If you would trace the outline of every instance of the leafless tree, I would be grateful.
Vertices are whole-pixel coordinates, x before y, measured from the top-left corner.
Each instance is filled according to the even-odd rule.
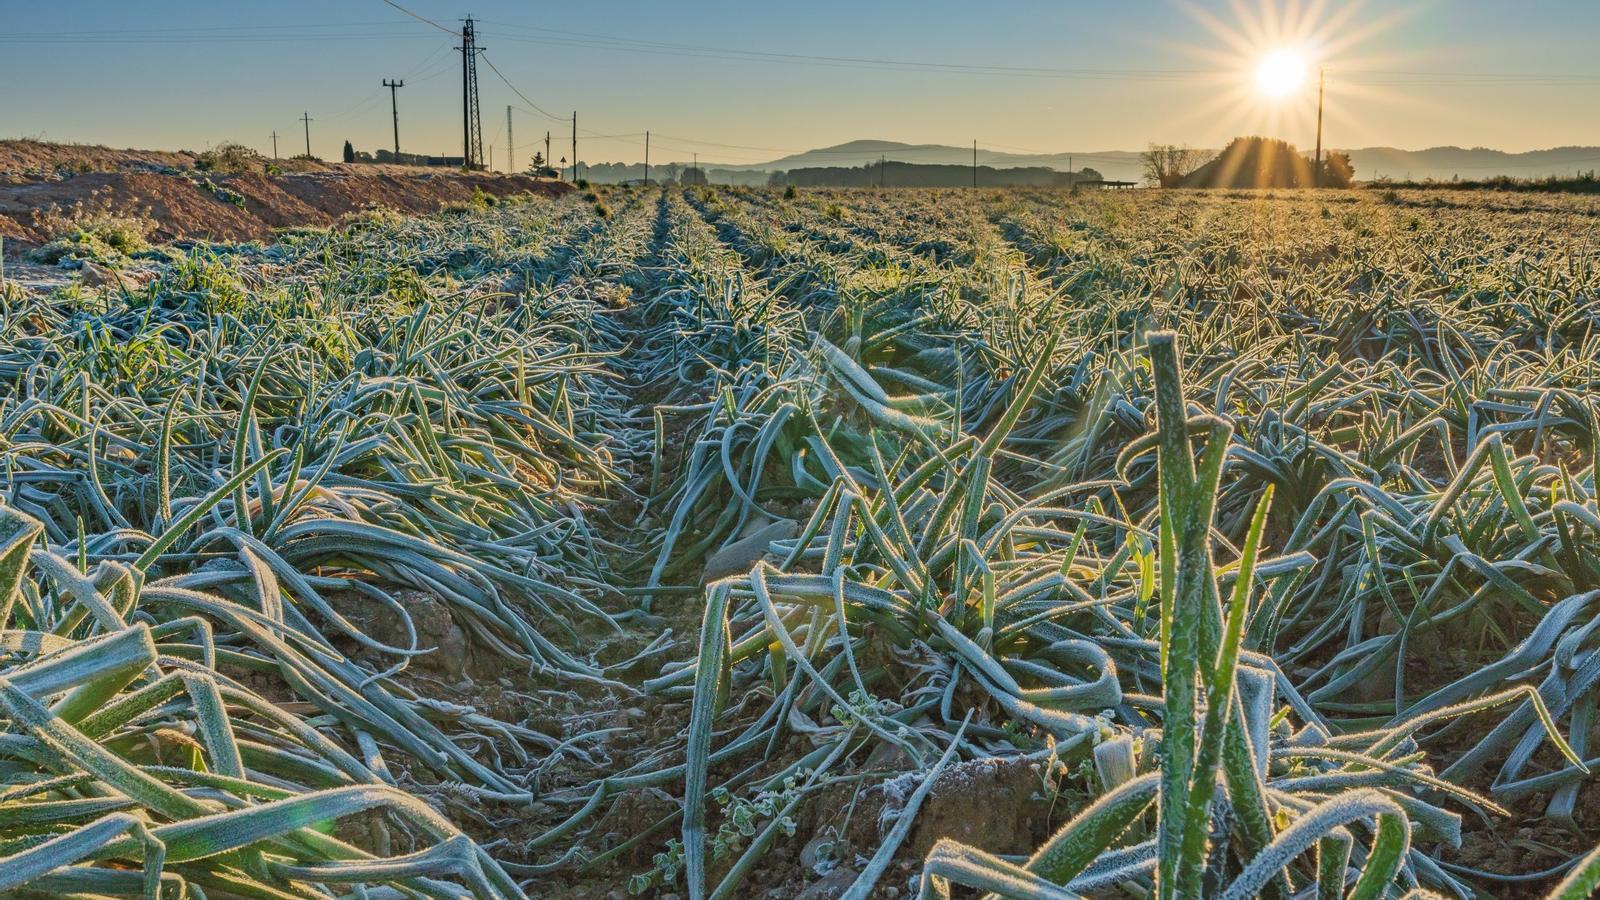
[[[1176,187],[1185,177],[1205,163],[1205,152],[1188,147],[1172,144],[1152,144],[1141,155],[1146,182],[1163,187]]]

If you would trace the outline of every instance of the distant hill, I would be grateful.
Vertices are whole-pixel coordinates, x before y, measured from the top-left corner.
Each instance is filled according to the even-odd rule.
[[[1524,178],[1552,176],[1570,176],[1578,172],[1600,168],[1600,146],[1573,146],[1517,153],[1512,153],[1486,148],[1466,148],[1444,146],[1422,150],[1410,151],[1387,147],[1371,147],[1349,151],[1357,180],[1372,180],[1381,176],[1397,180],[1447,180],[1457,177],[1463,180],[1477,180],[1502,175]]]
[[[1357,181],[1384,176],[1394,179],[1484,179],[1503,174],[1523,178],[1563,175],[1600,168],[1600,146],[1573,146],[1518,153],[1482,148],[1439,147],[1420,150],[1405,150],[1389,147],[1372,147],[1344,150],[1350,154]],[[914,144],[877,140],[861,140],[784,156],[765,163],[719,166],[730,171],[784,171],[803,168],[858,167],[877,162],[881,156],[893,162],[953,165],[971,165],[972,148],[938,144]],[[979,148],[978,165],[999,168],[1046,167],[1062,172],[1087,166],[1098,170],[1107,180],[1143,180],[1143,171],[1138,150],[1100,150],[1036,154],[1003,152]]]
[[[815,149],[766,162],[741,166],[721,166],[728,169],[779,171],[806,168],[858,167],[876,163],[883,157],[890,162],[969,166],[973,163],[973,148],[935,144],[913,144],[876,140],[858,140],[834,146]],[[1138,151],[1103,151],[1038,154],[1003,152],[979,148],[977,164],[998,169],[1042,167],[1064,172],[1089,167],[1098,171],[1108,180],[1139,180],[1143,176]]]
[[[875,162],[861,166],[797,167],[771,176],[770,184],[803,187],[965,187],[975,184],[982,187],[1022,186],[1045,187],[1070,187],[1080,183],[1098,185],[1103,179],[1101,173],[1085,166],[1070,174],[1047,167],[1004,167],[979,166],[975,172],[970,165],[952,165],[885,161],[882,165]]]

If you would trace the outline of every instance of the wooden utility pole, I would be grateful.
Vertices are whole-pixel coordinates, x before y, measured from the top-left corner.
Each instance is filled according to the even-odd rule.
[[[975,189],[978,185],[978,145],[975,139],[973,142],[972,167],[972,185]]]
[[[404,81],[384,79],[382,84],[391,90],[391,97],[393,124],[394,152],[397,164],[399,162],[400,150],[398,132],[397,89],[404,86]]]
[[[647,186],[650,181],[649,146],[650,140],[650,133],[647,129],[645,133],[644,156],[644,182]]]
[[[886,155],[880,155],[880,176],[879,185],[880,189],[884,187],[885,179]]]
[[[507,158],[507,172],[514,174],[516,170],[515,164],[514,147],[514,142],[512,130],[512,106],[508,104],[506,108],[506,121],[508,145]]]
[[[1313,185],[1320,188],[1322,182],[1322,136],[1324,69],[1319,66],[1319,74],[1315,165],[1313,176]]]
[[[548,167],[551,161],[551,133],[547,130],[545,141],[545,166]]]
[[[278,136],[275,130],[274,130],[271,135],[273,150],[273,158],[275,162],[279,159],[278,146]]]
[[[306,155],[309,159],[312,155],[309,139],[309,122],[312,121],[307,112],[303,112],[302,120],[305,127]]]
[[[573,181],[575,184],[578,179],[577,127],[577,112],[574,111],[572,117],[572,151]]]

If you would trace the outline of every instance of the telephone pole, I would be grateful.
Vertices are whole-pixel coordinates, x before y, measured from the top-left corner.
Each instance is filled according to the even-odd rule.
[[[577,112],[574,111],[572,117],[572,147],[573,181],[575,184],[578,179],[577,131]]]
[[[550,157],[551,149],[551,133],[547,130],[545,141],[545,166],[549,168],[549,163],[552,161]]]
[[[649,165],[649,149],[650,133],[647,129],[645,133],[644,168],[644,182],[647,186],[650,180],[649,175],[650,166]]]
[[[391,97],[393,124],[395,163],[399,162],[400,149],[398,133],[397,89],[404,86],[404,81],[384,79],[382,84],[391,90]]]
[[[1319,67],[1316,144],[1315,159],[1315,166],[1313,174],[1313,185],[1319,188],[1322,184],[1322,137],[1324,68]]]
[[[279,159],[278,146],[278,136],[275,130],[271,133],[271,137],[273,148],[273,158],[275,162]]]
[[[305,127],[306,155],[309,159],[312,156],[309,138],[309,122],[312,121],[307,112],[303,112],[302,120]]]
[[[975,139],[973,143],[972,168],[972,186],[976,189],[978,178],[978,149],[977,142]]]
[[[879,185],[880,189],[884,187],[885,179],[886,155],[880,155],[880,176]]]
[[[508,104],[506,108],[506,121],[508,145],[507,156],[507,169],[508,173],[515,173],[515,169],[514,142],[512,130],[512,106]]]
[[[483,168],[484,157],[476,64],[476,54],[480,48],[476,44],[473,18],[469,17],[464,20],[462,34],[462,45],[459,49],[463,54],[463,166],[468,169]]]

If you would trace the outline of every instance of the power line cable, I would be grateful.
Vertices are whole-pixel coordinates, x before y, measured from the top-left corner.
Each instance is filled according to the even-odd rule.
[[[460,32],[440,24],[411,10],[392,0],[381,0],[387,5],[442,32],[455,37],[460,37]]]
[[[481,48],[477,53],[504,84],[509,88],[531,108],[527,111],[534,112],[555,121],[565,123],[567,119],[549,112],[540,107],[510,81],[498,68]]]

